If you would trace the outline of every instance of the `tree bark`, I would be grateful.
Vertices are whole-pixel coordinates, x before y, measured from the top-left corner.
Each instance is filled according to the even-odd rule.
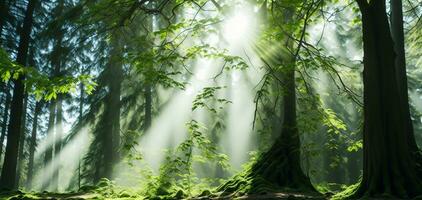
[[[84,86],[81,82],[80,85],[80,92],[79,109],[79,114],[78,118],[79,122],[82,122],[83,116],[84,97]],[[79,154],[78,163],[78,189],[82,188],[81,187],[81,157]],[[82,75],[82,71],[81,69],[81,73]]]
[[[108,65],[108,69],[110,74],[113,78],[109,82],[108,86],[110,90],[108,96],[105,114],[106,119],[111,123],[105,123],[104,136],[103,152],[104,160],[104,168],[103,173],[100,177],[111,179],[113,166],[119,159],[120,133],[120,109],[121,105],[120,101],[121,91],[121,84],[123,77],[123,72],[121,60],[121,52],[120,42],[117,37],[113,35],[111,44],[112,48],[110,54],[110,58]]]
[[[31,189],[32,187],[32,183],[34,168],[34,156],[36,148],[37,142],[37,135],[38,121],[39,115],[41,111],[42,107],[42,103],[40,102],[36,102],[33,118],[31,135],[30,142],[29,154],[28,169],[27,180],[26,185],[28,189]]]
[[[61,150],[61,146],[63,131],[63,95],[59,95],[55,103],[56,103],[55,126],[54,143],[53,166],[52,178],[50,186],[53,191],[57,191],[59,186],[59,178],[61,163],[59,155]],[[59,26],[55,32],[53,37],[55,44],[52,54],[51,64],[54,69],[54,76],[59,77],[63,76],[64,58],[63,49],[62,42],[63,44],[64,32],[62,26]],[[60,17],[64,10],[64,0],[59,0],[57,6],[55,7],[53,17]]]
[[[19,144],[20,132],[22,127],[22,123],[21,123],[23,107],[24,91],[24,86],[23,82],[26,76],[22,75],[17,78],[19,79],[14,80],[14,85],[12,102],[10,120],[7,137],[7,142],[5,154],[4,162],[1,174],[0,182],[1,188],[12,189],[16,189],[16,184],[15,179],[16,175],[17,159]],[[25,13],[25,16],[22,29],[20,33],[20,39],[17,57],[16,62],[24,66],[25,66],[27,58],[28,48],[30,40],[30,35],[32,31],[33,15],[37,1],[38,0],[29,0]]]
[[[56,106],[55,102],[50,102],[49,105],[49,115],[47,131],[47,140],[51,140],[54,138],[56,113]],[[48,146],[45,152],[44,159],[44,167],[45,169],[49,169],[48,165],[49,165],[53,157],[53,145],[49,146]],[[50,184],[47,182],[43,184],[42,187],[44,190],[49,189]],[[47,175],[48,174],[52,174],[54,172],[48,171]]]
[[[269,188],[277,190],[291,190],[315,194],[318,194],[312,185],[309,178],[303,172],[301,165],[301,145],[298,127],[297,128],[296,99],[296,81],[295,77],[296,63],[296,57],[293,53],[283,57],[283,59],[279,61],[283,68],[280,74],[282,77],[282,91],[279,92],[282,94],[282,120],[281,133],[277,138],[271,148],[259,157],[257,161],[246,172],[241,179],[234,178],[218,188],[218,190],[224,193],[234,193],[240,191],[247,193],[257,193],[268,192]],[[283,14],[282,23],[291,23],[294,19],[293,7],[288,7]],[[293,42],[288,35],[282,44],[291,52],[300,51],[297,49],[295,50]],[[242,188],[248,188],[246,191]]]
[[[150,84],[146,84],[145,89],[145,112],[144,129],[145,133],[150,127],[152,122],[152,93]]]
[[[396,73],[398,84],[399,91],[403,110],[402,111],[406,121],[405,122],[404,127],[408,137],[409,147],[411,150],[419,169],[418,172],[419,176],[422,177],[422,157],[421,155],[415,139],[413,126],[410,111],[408,89],[407,75],[406,68],[405,48],[403,24],[403,9],[402,0],[391,0],[390,2],[391,18],[390,16],[391,26],[391,32],[392,38],[394,42],[394,49],[396,54],[395,65]]]
[[[5,26],[6,21],[6,17],[8,13],[8,7],[6,1],[7,0],[4,0],[0,1],[0,47],[2,46],[3,40],[2,35],[4,26]]]
[[[56,127],[54,138],[55,136],[54,142],[55,140],[54,149],[54,160],[53,164],[54,164],[51,184],[52,188],[52,190],[57,191],[59,188],[59,174],[61,166],[60,154],[63,131],[63,102],[62,97],[59,97],[56,104],[56,124],[55,129]]]
[[[296,102],[295,71],[294,62],[291,62],[285,66],[284,72],[283,111],[284,109],[283,117],[284,121],[282,127],[281,134],[269,150],[261,156],[256,162],[246,173],[242,179],[233,179],[220,186],[218,190],[224,193],[235,193],[246,188],[246,184],[250,185],[245,193],[256,193],[267,192],[268,185],[276,189],[286,190],[285,189],[316,193],[308,177],[303,173],[300,162],[300,140],[296,118]],[[246,183],[243,181],[245,180],[249,181]]]
[[[3,152],[3,146],[4,140],[6,136],[7,127],[8,123],[9,110],[11,102],[11,95],[9,90],[7,86],[6,85],[7,89],[4,91],[6,92],[5,103],[4,107],[5,107],[3,115],[2,128],[0,139],[0,157],[2,156]]]
[[[28,99],[27,95],[25,95],[24,102],[23,111],[22,122],[22,126],[20,136],[19,146],[18,157],[18,161],[16,177],[16,187],[18,188],[20,184],[20,181],[22,173],[22,165],[25,158],[25,151],[24,153],[25,148],[26,132],[27,110],[28,104]]]
[[[420,180],[416,175],[416,166],[409,145],[409,140],[408,133],[406,129],[407,119],[403,114],[403,98],[397,78],[395,59],[396,55],[386,12],[385,0],[373,1],[369,3],[363,0],[357,0],[362,14],[362,22],[364,53],[364,71],[363,75],[364,89],[364,125],[363,142],[364,150],[363,177],[359,187],[351,198],[358,198],[366,196],[372,197],[391,196],[398,198],[411,198],[421,194],[422,190]]]

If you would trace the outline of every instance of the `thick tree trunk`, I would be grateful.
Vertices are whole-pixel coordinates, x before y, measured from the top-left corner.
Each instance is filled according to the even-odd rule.
[[[26,114],[27,116],[28,98],[26,94],[24,101],[23,111],[22,122],[22,126],[20,136],[19,146],[18,157],[18,161],[16,179],[16,187],[18,188],[20,185],[20,181],[23,169],[23,162],[25,158],[25,151],[24,153],[25,148],[26,132],[26,123],[27,119]]]
[[[398,84],[399,91],[401,99],[401,104],[403,115],[405,118],[405,131],[408,137],[409,147],[413,154],[417,163],[419,176],[422,177],[422,156],[415,139],[413,126],[410,111],[408,91],[407,74],[406,69],[405,46],[404,41],[403,18],[402,0],[391,0],[390,2],[391,18],[390,16],[391,26],[391,30],[392,38],[394,42],[394,49],[396,54],[395,65],[396,73]]]
[[[281,75],[283,81],[281,94],[283,95],[282,118],[281,134],[277,138],[269,150],[260,156],[256,162],[243,174],[238,178],[234,178],[218,188],[218,190],[224,193],[234,193],[238,192],[251,193],[261,193],[270,190],[298,191],[307,193],[318,194],[312,185],[310,179],[303,172],[301,165],[301,145],[298,127],[297,128],[296,103],[296,85],[295,78],[296,60],[296,55],[290,54],[282,58],[281,63],[283,67]],[[291,23],[294,19],[293,7],[285,9],[284,18],[280,20],[284,23]],[[283,45],[290,50],[287,52],[295,52],[293,42],[287,35]]]
[[[295,71],[294,62],[291,62],[286,66],[284,79],[283,108],[284,112],[282,130],[281,135],[268,153],[263,157],[268,160],[260,166],[255,167],[255,171],[261,171],[263,177],[280,186],[301,189],[299,188],[304,188],[308,190],[313,190],[313,188],[308,177],[306,177],[301,168],[300,159],[300,139],[297,127],[296,116],[296,96]],[[274,159],[278,161],[269,162]]]
[[[7,142],[5,154],[4,163],[1,174],[0,183],[0,188],[15,189],[16,184],[15,179],[16,175],[17,159],[19,144],[20,132],[22,127],[22,123],[21,123],[23,107],[24,91],[24,86],[23,82],[25,78],[22,74],[18,79],[14,80],[14,85],[10,120],[7,137]],[[33,15],[37,1],[38,0],[29,0],[26,10],[22,29],[20,35],[20,39],[17,57],[16,62],[24,66],[25,66],[27,58],[28,49],[30,40],[30,35],[32,31]]]
[[[251,168],[245,173],[241,179],[233,179],[220,186],[219,191],[226,193],[233,193],[241,191],[247,193],[257,193],[266,192],[271,188],[277,190],[292,190],[306,192],[316,193],[308,177],[303,173],[300,162],[300,140],[296,118],[296,101],[295,70],[294,61],[287,62],[284,70],[283,101],[283,122],[281,134],[269,150],[261,156]],[[247,184],[251,187],[246,187]],[[247,188],[246,192],[244,188]]]
[[[353,198],[365,196],[376,196],[391,195],[397,198],[407,198],[416,196],[422,194],[422,189],[420,180],[416,175],[416,166],[409,145],[410,142],[406,128],[407,118],[403,114],[402,99],[396,73],[394,44],[392,40],[386,12],[385,0],[373,1],[369,3],[363,0],[357,0],[362,14],[362,23],[364,50],[364,129],[363,138],[364,152],[363,175],[362,181],[359,188],[354,195]]]
[[[27,180],[26,185],[28,189],[31,189],[32,187],[32,182],[34,170],[34,155],[37,143],[37,135],[38,121],[39,115],[41,111],[42,107],[42,103],[41,102],[37,102],[35,106],[35,108],[33,118],[31,136],[30,141],[29,154],[28,169]]]
[[[108,96],[105,114],[106,119],[111,123],[105,123],[104,136],[104,142],[103,149],[104,163],[103,167],[104,167],[103,173],[100,177],[111,179],[113,166],[119,159],[120,133],[120,110],[121,104],[120,100],[121,92],[121,84],[123,77],[123,72],[121,60],[121,48],[119,43],[118,38],[113,36],[112,41],[112,48],[110,54],[110,59],[108,65],[108,69],[110,74],[113,78],[109,81],[109,88],[110,90]]]
[[[9,110],[11,102],[11,95],[9,90],[8,88],[4,91],[6,91],[6,93],[3,117],[2,125],[2,129],[0,137],[0,157],[2,156],[3,152],[3,146],[4,140],[6,136],[7,126],[8,122]]]

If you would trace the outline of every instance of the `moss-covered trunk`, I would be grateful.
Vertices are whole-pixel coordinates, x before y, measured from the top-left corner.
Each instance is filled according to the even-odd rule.
[[[281,132],[268,151],[262,154],[254,164],[243,174],[239,175],[218,188],[218,190],[224,193],[234,193],[238,192],[250,194],[283,190],[288,191],[311,192],[316,194],[316,190],[313,187],[309,178],[304,173],[301,167],[301,142],[297,125],[296,106],[296,81],[295,76],[297,55],[299,51],[300,45],[295,50],[294,42],[290,37],[295,34],[287,32],[283,44],[285,52],[279,52],[281,56],[274,56],[281,59],[277,65],[281,64],[281,68],[277,76],[280,76],[283,82],[281,91],[282,97],[282,111]],[[281,23],[289,24],[295,21],[295,7],[293,6],[285,9],[280,19]],[[301,31],[304,35],[306,31],[306,24]],[[262,7],[266,7],[266,1]]]
[[[309,178],[302,172],[300,161],[300,141],[299,132],[297,126],[296,115],[295,70],[294,64],[290,63],[285,69],[283,97],[283,120],[281,134],[267,152],[261,155],[251,168],[240,177],[234,179],[221,186],[219,190],[225,193],[232,193],[236,192],[249,193],[258,193],[271,191],[279,189],[306,192],[315,192]]]

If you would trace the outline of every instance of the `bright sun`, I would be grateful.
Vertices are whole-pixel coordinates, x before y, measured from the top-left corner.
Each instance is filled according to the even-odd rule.
[[[232,42],[238,42],[244,40],[242,39],[246,39],[249,34],[250,36],[251,26],[251,19],[248,13],[240,11],[241,12],[236,12],[231,16],[228,18],[224,24],[224,29],[223,27],[224,32],[224,36],[227,41]]]

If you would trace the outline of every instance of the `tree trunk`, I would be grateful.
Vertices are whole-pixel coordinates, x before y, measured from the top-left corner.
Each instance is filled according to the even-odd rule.
[[[25,148],[26,132],[26,125],[27,117],[26,119],[27,111],[28,99],[27,95],[25,95],[24,102],[23,111],[22,122],[22,126],[20,136],[19,146],[18,157],[18,161],[16,177],[16,187],[18,188],[20,184],[20,179],[22,174],[23,162],[25,158],[25,151],[24,153]]]
[[[296,116],[295,69],[294,64],[290,63],[290,65],[286,66],[284,80],[283,103],[283,117],[284,121],[282,127],[281,135],[277,139],[270,149],[260,157],[252,167],[245,174],[246,178],[230,180],[218,189],[225,193],[232,193],[248,188],[244,193],[256,193],[267,192],[268,188],[268,185],[276,189],[285,189],[309,192],[315,192],[315,191],[308,177],[302,172],[300,161],[300,140],[297,127]],[[247,183],[250,187],[246,187]],[[244,183],[245,180],[249,182]]]
[[[281,135],[268,153],[264,155],[262,165],[257,165],[252,169],[259,173],[268,180],[282,187],[296,188],[298,189],[302,188],[314,190],[308,177],[305,176],[301,168],[300,161],[300,141],[296,119],[296,97],[295,88],[296,90],[295,81],[295,69],[294,64],[289,63],[292,65],[285,67],[291,69],[286,69],[284,80],[283,107],[284,113],[283,118],[284,120]]]
[[[0,157],[2,156],[3,152],[3,146],[4,140],[6,136],[6,132],[8,123],[9,110],[11,101],[11,97],[10,92],[7,86],[6,85],[7,89],[5,90],[6,92],[5,107],[3,115],[2,128],[0,139]]]
[[[56,113],[56,106],[55,102],[50,102],[49,105],[49,115],[47,131],[47,140],[51,140],[54,138]],[[45,169],[49,169],[48,165],[49,165],[52,159],[53,155],[53,146],[51,143],[51,146],[48,146],[45,152],[44,163],[44,167]],[[50,184],[51,183],[47,182],[43,184],[42,187],[44,190],[49,189]],[[54,172],[48,171],[47,174],[51,174]]]
[[[54,163],[52,180],[51,182],[52,190],[56,191],[60,188],[58,187],[59,181],[59,174],[61,166],[60,154],[61,148],[61,143],[63,132],[63,101],[61,96],[60,96],[56,104],[56,124],[55,129],[56,127],[54,138],[55,136],[54,142],[55,140],[54,149]]]
[[[79,122],[82,122],[83,116],[84,97],[84,87],[82,83],[80,83],[80,93],[79,110]],[[82,188],[81,187],[81,157],[79,154],[78,163],[78,189]],[[81,73],[82,75],[82,71],[81,69]]]
[[[110,90],[108,96],[105,114],[106,119],[111,123],[105,123],[104,136],[103,152],[104,160],[104,170],[101,176],[105,178],[111,179],[113,165],[119,160],[120,132],[120,108],[121,84],[123,77],[123,72],[121,60],[121,50],[119,42],[117,37],[113,36],[111,44],[112,48],[110,54],[110,59],[108,65],[108,69],[110,74],[113,78],[109,82],[109,86],[108,86]]]
[[[21,123],[23,107],[24,91],[24,86],[23,82],[25,78],[23,74],[17,78],[19,79],[14,80],[14,85],[12,102],[11,109],[10,121],[8,129],[7,140],[4,162],[1,174],[0,184],[2,188],[11,189],[15,189],[16,185],[15,179],[16,175],[17,159],[19,144],[20,132],[22,127],[22,123]],[[29,0],[26,11],[22,29],[20,35],[20,39],[17,57],[16,62],[24,66],[25,66],[27,58],[28,48],[30,40],[30,35],[32,31],[33,15],[37,1],[38,0]]]
[[[50,186],[53,191],[57,191],[59,182],[59,174],[61,166],[61,163],[59,155],[61,150],[61,146],[63,131],[63,95],[59,95],[56,101],[56,111],[55,118],[56,116],[55,124],[54,145],[53,167],[52,178]],[[52,54],[51,64],[54,69],[54,76],[59,77],[63,76],[63,72],[62,74],[64,63],[63,46],[62,46],[64,35],[64,31],[60,25],[55,32],[53,37],[55,44]],[[60,17],[64,10],[64,0],[60,0],[54,10],[54,17]]]
[[[30,141],[29,155],[28,168],[27,181],[26,183],[27,189],[31,189],[32,187],[32,183],[34,168],[34,154],[36,149],[37,141],[37,135],[38,121],[39,115],[41,111],[42,107],[42,103],[40,102],[36,102],[33,118],[32,127],[32,129]]]
[[[152,93],[150,84],[147,84],[145,87],[145,110],[144,131],[146,132],[149,128],[151,126],[152,120]]]
[[[8,7],[6,1],[7,0],[3,0],[1,1],[0,2],[0,47],[2,46],[3,40],[2,35],[4,26],[5,26],[7,14],[8,14]]]
[[[233,193],[241,191],[247,193],[257,193],[268,192],[268,190],[291,190],[315,194],[318,194],[312,185],[309,178],[303,172],[301,166],[301,145],[298,127],[297,128],[296,103],[296,84],[295,80],[296,60],[296,55],[290,54],[282,58],[278,64],[283,65],[282,73],[279,74],[282,76],[282,89],[280,92],[282,95],[282,120],[281,133],[277,138],[269,150],[260,156],[254,164],[246,172],[240,179],[235,178],[227,182],[218,189],[224,193]],[[294,8],[290,7],[285,10],[283,19],[279,19],[284,23],[290,24],[294,20]],[[288,52],[295,52],[293,42],[287,35],[283,45],[288,49]]]
[[[385,0],[373,1],[369,3],[363,0],[357,0],[362,14],[362,22],[364,53],[364,72],[363,76],[364,88],[364,125],[363,142],[364,150],[363,177],[359,188],[354,194],[352,198],[386,196],[393,196],[396,198],[405,198],[414,197],[422,193],[422,189],[420,181],[416,174],[416,165],[411,153],[409,137],[406,129],[407,119],[403,114],[402,99],[400,89],[397,79],[395,60],[396,55],[393,42],[390,31],[386,9]]]
[[[415,157],[418,167],[418,173],[421,178],[422,176],[422,156],[418,147],[415,139],[413,126],[410,111],[408,91],[407,75],[406,70],[405,47],[404,40],[403,21],[403,17],[402,0],[391,0],[390,2],[391,18],[390,16],[391,26],[391,32],[392,38],[394,42],[394,49],[396,54],[395,65],[396,75],[398,83],[398,87],[401,99],[401,104],[403,115],[405,118],[405,122],[404,127],[408,137],[409,147]]]

